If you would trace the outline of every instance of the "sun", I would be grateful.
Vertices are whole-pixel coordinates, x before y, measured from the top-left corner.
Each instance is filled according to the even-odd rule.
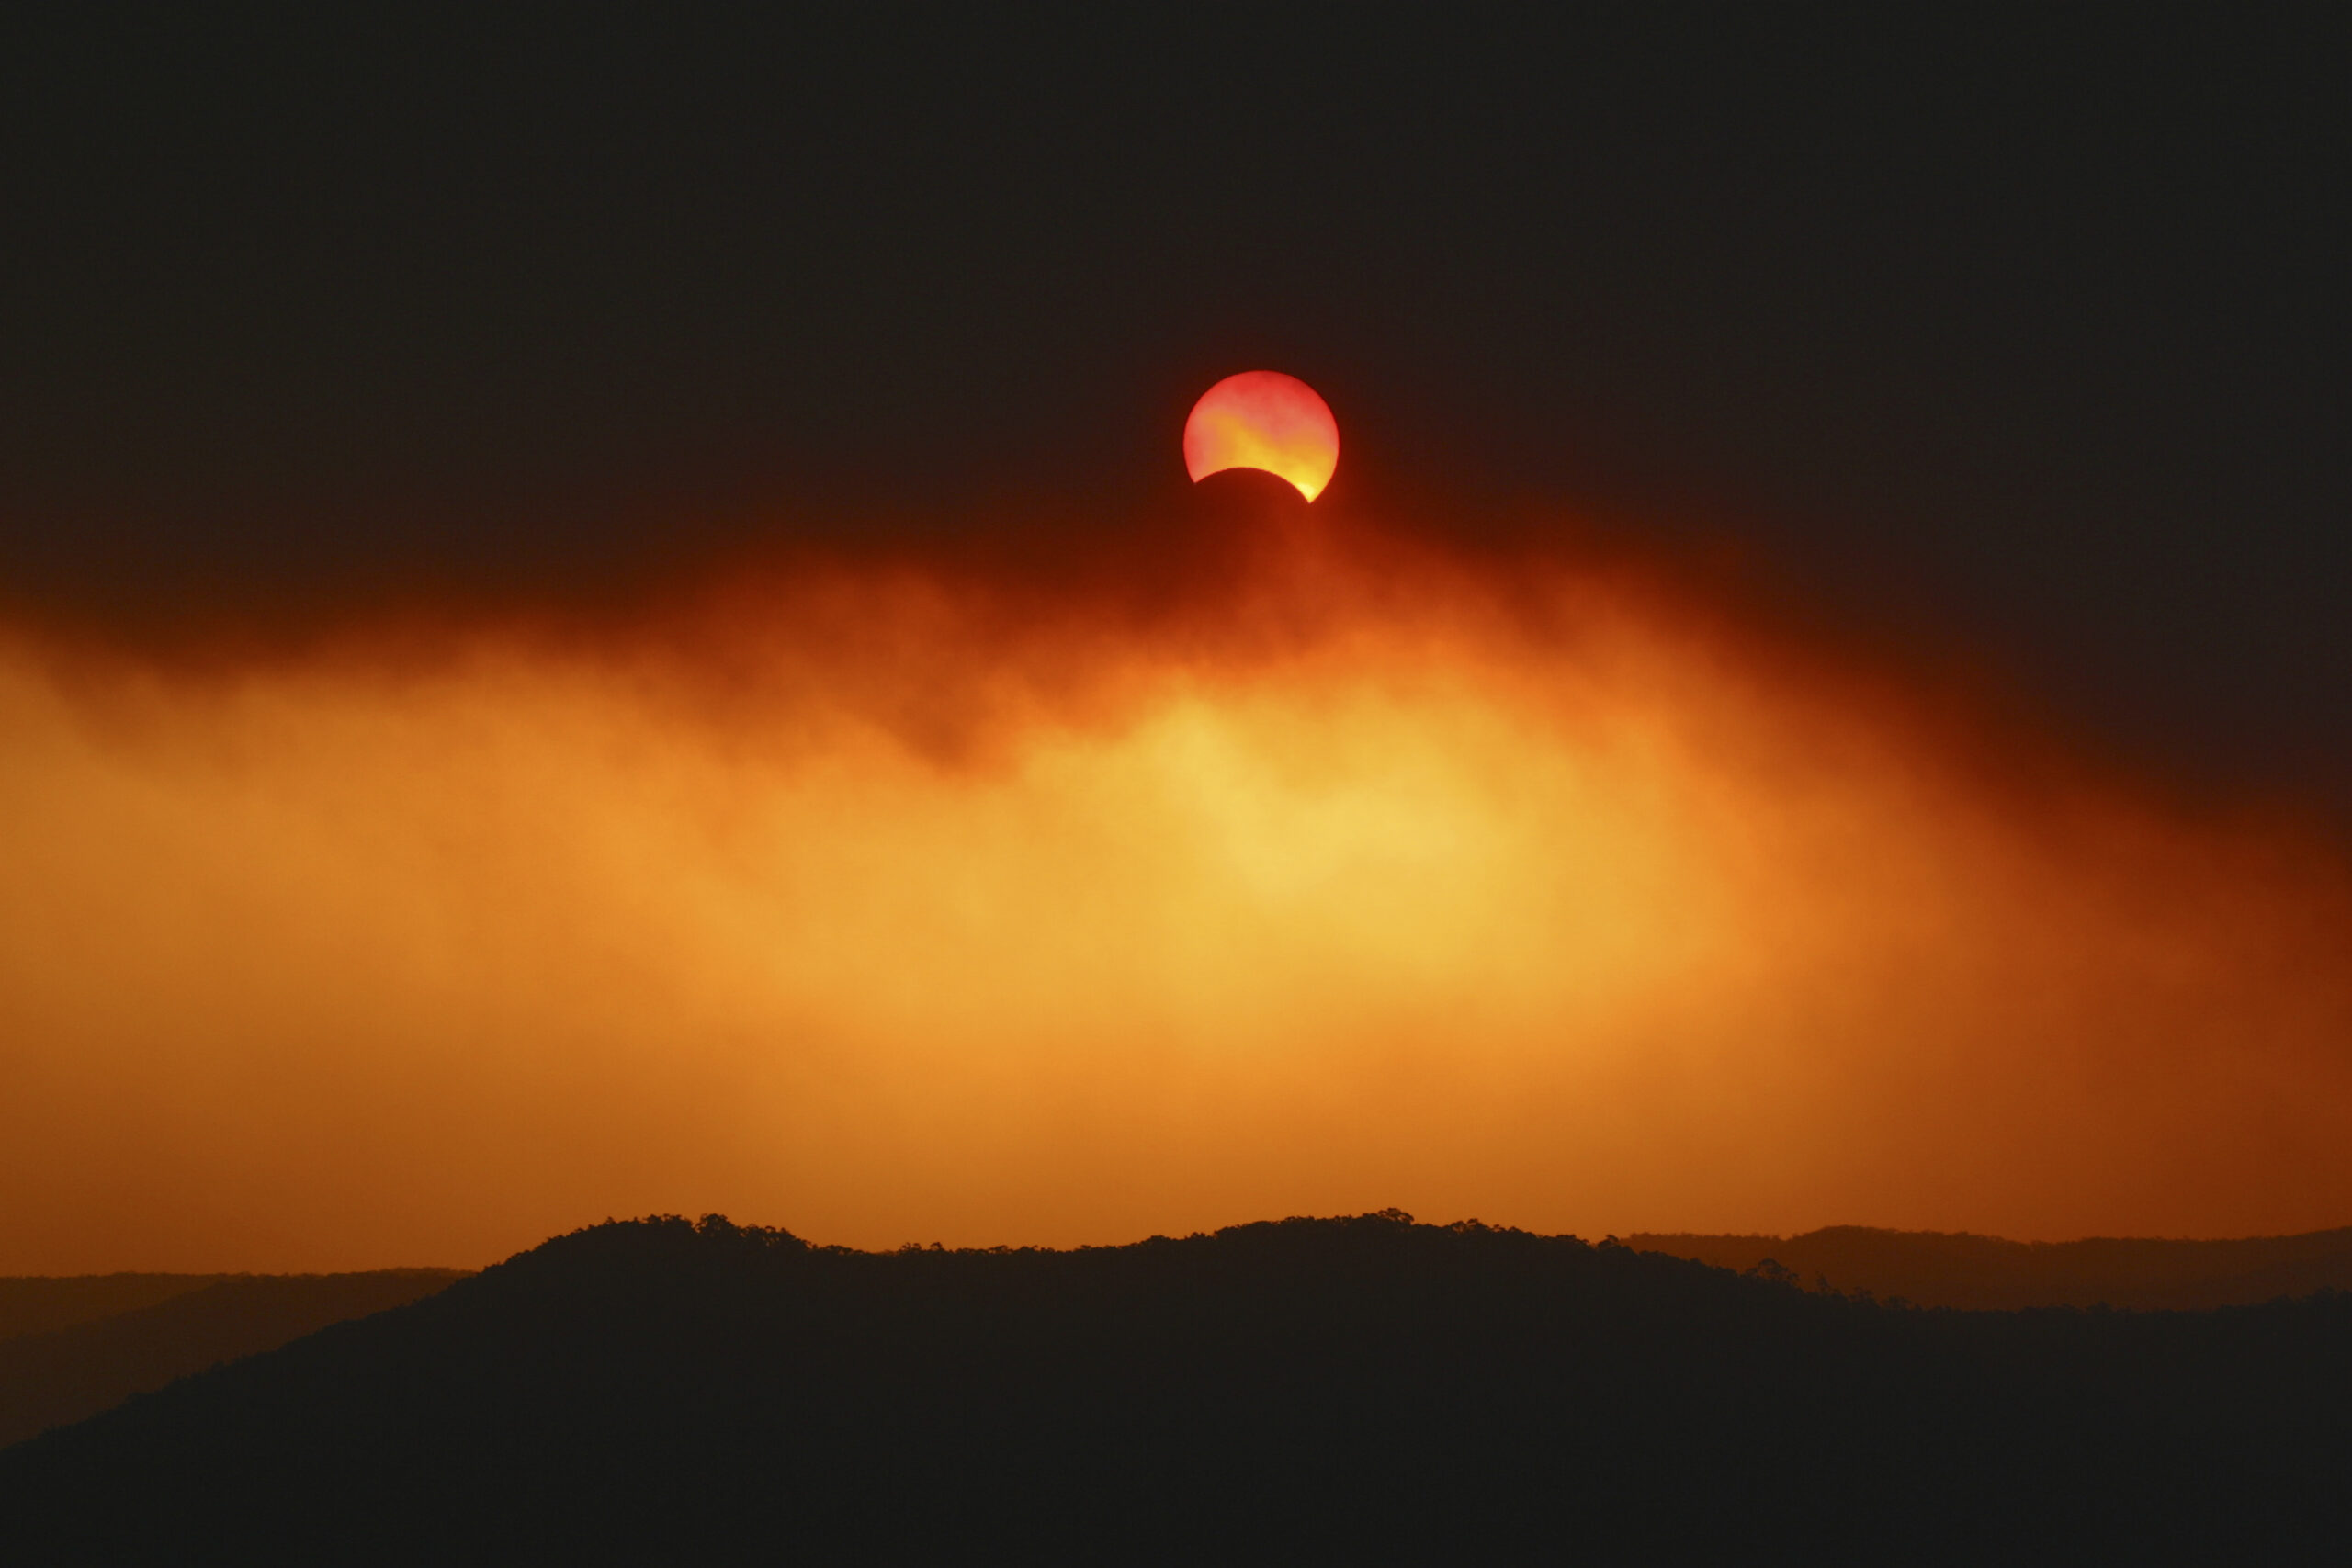
[[[1212,386],[1193,406],[1183,433],[1183,453],[1189,475],[1195,483],[1212,473],[1238,468],[1261,469],[1287,480],[1311,503],[1328,485],[1336,468],[1340,443],[1336,422],[1326,401],[1306,383],[1281,372],[1258,370],[1231,375]]]

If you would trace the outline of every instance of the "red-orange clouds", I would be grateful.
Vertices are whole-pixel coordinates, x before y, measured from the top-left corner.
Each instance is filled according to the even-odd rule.
[[[1330,536],[1276,552],[1158,616],[1011,593],[980,573],[834,561],[734,581],[673,622],[588,636],[452,630],[398,659],[350,647],[191,676],[15,644],[0,671],[0,1271],[479,1262],[605,1213],[716,1209],[853,1244],[1102,1241],[1288,1213],[1402,1207],[1552,1230],[1793,1230],[1836,1222],[2055,1235],[2278,1231],[2343,1223],[2352,1210],[2352,898],[2341,863],[2280,828],[2182,817],[2116,784],[1983,765],[2000,747],[1817,661],[1792,659],[1657,594],[1563,566],[1501,570]]]

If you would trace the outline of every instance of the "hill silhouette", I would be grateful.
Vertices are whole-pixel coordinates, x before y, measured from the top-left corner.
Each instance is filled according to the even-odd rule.
[[[402,1305],[463,1277],[457,1269],[398,1269],[311,1276],[207,1276],[122,1275],[57,1279],[0,1280],[0,1303],[15,1310],[0,1322],[38,1325],[0,1340],[0,1446],[13,1443],[57,1425],[76,1421],[220,1362],[276,1348],[334,1323]]]
[[[64,1276],[0,1276],[0,1341],[22,1335],[44,1333],[149,1306],[240,1276],[230,1274],[117,1273],[103,1275]]]
[[[1770,1259],[1806,1281],[1841,1292],[1861,1291],[1929,1306],[1983,1309],[2106,1305],[2139,1309],[2195,1309],[2254,1303],[2329,1289],[2352,1290],[2352,1227],[2289,1236],[2223,1240],[2113,1238],[2025,1243],[1982,1235],[1837,1226],[1792,1236],[1645,1234],[1625,1237],[1626,1244],[1743,1272]]]
[[[0,1453],[0,1503],[13,1561],[27,1562],[1984,1562],[2331,1561],[2352,1520],[2352,1300],[2337,1295],[2193,1314],[2054,1310],[1987,1314],[1889,1307],[1629,1248],[1477,1226],[1430,1226],[1394,1214],[1291,1221],[1102,1249],[855,1253],[712,1218],[610,1223],[560,1238],[401,1309],[343,1324]]]

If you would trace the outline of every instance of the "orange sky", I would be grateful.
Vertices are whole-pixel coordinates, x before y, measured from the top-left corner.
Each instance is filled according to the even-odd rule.
[[[192,669],[16,637],[0,662],[0,1272],[478,1264],[605,1214],[713,1210],[852,1245],[1107,1242],[1274,1215],[1381,1208],[1587,1234],[1882,1224],[2041,1236],[2279,1233],[2352,1222],[2352,881],[2321,840],[2259,815],[2199,814],[1905,694],[1883,674],[1787,647],[1654,588],[1571,565],[1487,567],[1402,544],[1329,536],[1263,553],[1226,583],[1156,617],[1009,589],[979,571],[855,559],[730,574],[667,615],[605,627],[486,620]]]

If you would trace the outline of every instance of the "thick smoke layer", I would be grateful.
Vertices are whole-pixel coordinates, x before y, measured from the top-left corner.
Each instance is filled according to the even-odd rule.
[[[1832,654],[1805,650],[1640,575],[1548,558],[1470,558],[1283,508],[1245,508],[1238,534],[1039,575],[929,556],[815,556],[729,570],[623,622],[481,616],[351,627],[294,653],[173,666],[20,636],[0,661],[0,1271],[476,1263],[606,1213],[720,1210],[855,1244],[1104,1241],[1287,1213],[1403,1208],[1551,1230],[1788,1232],[1839,1222],[2056,1237],[2091,1233],[2239,1234],[2338,1224],[2352,1203],[2352,886],[2333,850],[2288,823],[2186,809]]]

